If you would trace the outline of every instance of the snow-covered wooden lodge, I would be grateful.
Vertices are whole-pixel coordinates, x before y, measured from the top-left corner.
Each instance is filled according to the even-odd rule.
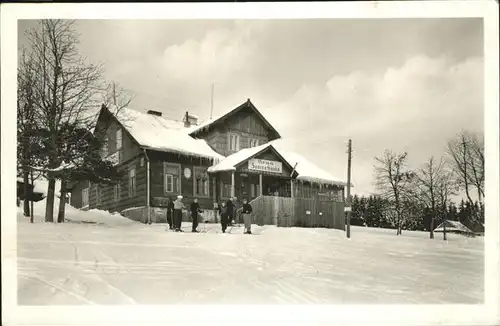
[[[180,194],[184,197],[184,202],[189,204],[194,198],[198,198],[201,206],[207,209],[213,208],[213,202],[220,202],[231,197],[253,199],[261,195],[271,195],[286,197],[308,197],[321,196],[342,202],[345,183],[319,168],[300,155],[279,148],[280,134],[249,100],[220,117],[199,124],[197,117],[186,112],[182,120],[174,120],[163,117],[161,112],[149,110],[146,114],[126,108],[114,113],[104,105],[99,115],[95,132],[105,131],[106,144],[102,154],[126,171],[124,178],[116,185],[101,185],[84,182],[74,185],[70,203],[75,207],[85,209],[98,209],[121,212],[133,211],[144,218],[147,214],[162,214],[169,197],[173,199]]]
[[[434,229],[434,232],[440,232],[457,233],[461,234],[470,235],[474,234],[474,232],[458,221],[449,220],[445,220],[439,225]]]

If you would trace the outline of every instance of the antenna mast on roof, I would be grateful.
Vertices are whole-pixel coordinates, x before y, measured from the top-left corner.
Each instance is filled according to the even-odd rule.
[[[116,88],[114,80],[112,83],[113,89],[112,87],[113,95],[113,103],[116,107]]]
[[[212,119],[213,112],[213,108],[214,94],[214,83],[212,83],[211,98],[211,104],[210,115],[210,119]]]

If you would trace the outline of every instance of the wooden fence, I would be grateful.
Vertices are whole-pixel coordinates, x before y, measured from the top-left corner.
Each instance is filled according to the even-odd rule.
[[[281,227],[324,227],[345,230],[345,226],[344,203],[330,200],[321,200],[318,198],[292,198],[269,196],[259,196],[251,202],[253,210],[252,217],[253,223],[260,225],[275,225]]]

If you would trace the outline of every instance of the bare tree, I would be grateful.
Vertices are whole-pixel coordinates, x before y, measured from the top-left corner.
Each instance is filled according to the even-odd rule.
[[[118,84],[113,81],[108,84],[104,94],[103,104],[107,107],[114,106],[118,110],[129,106],[132,101],[136,96],[131,92],[122,87]]]
[[[19,61],[17,77],[18,86],[17,91],[17,113],[18,163],[18,171],[22,172],[24,187],[24,216],[30,216],[30,210],[28,193],[29,191],[29,177],[30,155],[30,132],[34,129],[35,115],[35,97],[33,91],[34,82],[33,73],[34,69],[31,57],[27,55],[24,48]]]
[[[96,97],[100,108],[106,108],[112,114],[116,116],[120,115],[121,120],[127,120],[125,116],[120,113],[129,106],[136,96],[130,91],[122,87],[118,83],[112,82],[107,82]],[[99,137],[105,135],[109,127],[111,120],[107,119],[98,126],[97,125],[100,110],[95,110],[86,117],[85,123],[88,129],[97,131],[96,136]],[[100,140],[105,141],[105,138]]]
[[[440,176],[440,182],[438,183],[437,194],[439,211],[444,215],[446,211],[446,207],[450,204],[451,200],[451,196],[456,195],[458,187],[453,177],[453,171],[443,170]],[[446,222],[443,225],[443,240],[446,240]]]
[[[465,190],[468,202],[473,205],[473,201],[471,195],[471,188],[476,188],[479,202],[482,203],[484,196],[484,179],[485,175],[484,160],[484,141],[477,134],[473,134],[466,131],[463,131],[458,134],[456,138],[448,141],[447,152],[450,159],[450,164],[453,168],[461,189]]]
[[[434,226],[438,214],[442,213],[449,203],[449,198],[454,192],[455,185],[454,184],[451,177],[451,172],[445,170],[445,161],[441,158],[437,163],[433,157],[431,157],[427,163],[423,167],[419,169],[416,175],[418,189],[417,197],[423,205],[428,208],[431,213],[430,234],[430,238],[434,239]]]
[[[476,134],[470,134],[469,139],[468,148],[469,146],[468,155],[468,162],[470,166],[470,170],[472,171],[472,180],[471,182],[476,189],[478,194],[478,199],[481,204],[484,198],[484,188],[485,172],[484,149],[484,138],[480,137]]]
[[[386,216],[391,223],[397,230],[397,235],[401,234],[404,223],[405,216],[402,204],[404,200],[410,200],[410,185],[413,179],[413,173],[407,169],[407,153],[396,154],[389,150],[386,150],[381,158],[375,157],[376,163],[374,167],[375,177],[375,185],[378,190],[381,197],[387,200],[390,206],[386,207],[388,211]]]
[[[35,103],[37,115],[37,119],[43,128],[47,131],[48,137],[46,150],[48,158],[47,166],[43,170],[47,175],[48,181],[47,202],[45,216],[47,222],[53,222],[53,209],[55,190],[55,173],[63,163],[58,155],[60,147],[59,134],[60,125],[84,119],[86,112],[97,104],[93,101],[100,90],[99,82],[102,74],[102,66],[89,64],[78,52],[78,38],[73,21],[65,20],[42,20],[39,28],[34,28],[27,32],[31,49],[31,55],[34,61],[35,95],[37,99]]]

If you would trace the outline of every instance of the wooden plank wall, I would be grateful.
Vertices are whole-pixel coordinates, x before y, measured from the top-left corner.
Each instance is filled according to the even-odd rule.
[[[238,134],[240,137],[240,149],[242,149],[250,147],[250,139],[259,139],[259,145],[269,142],[268,132],[263,122],[250,110],[243,110],[226,120],[222,125],[218,126],[212,131],[203,137],[212,148],[219,153],[225,156],[227,156],[233,153],[228,147],[228,133]]]
[[[120,212],[125,209],[133,207],[137,207],[146,206],[146,192],[147,194],[146,184],[147,172],[145,160],[142,154],[124,164],[119,166],[118,169],[125,172],[119,182],[121,186],[120,198],[116,202],[114,199],[114,185],[103,184],[99,186],[101,199],[99,205],[97,205],[97,197],[96,184],[92,184],[89,190],[89,208],[94,209],[95,208],[112,212]],[[129,196],[128,188],[129,186],[129,169],[135,166],[136,172],[136,191],[133,196]]]
[[[321,227],[345,230],[345,223],[344,206],[343,202],[327,201],[323,201],[316,198],[307,199],[303,198],[292,198],[268,196],[261,196],[250,202],[253,208],[252,219],[253,223],[260,225],[276,225],[280,227]]]

